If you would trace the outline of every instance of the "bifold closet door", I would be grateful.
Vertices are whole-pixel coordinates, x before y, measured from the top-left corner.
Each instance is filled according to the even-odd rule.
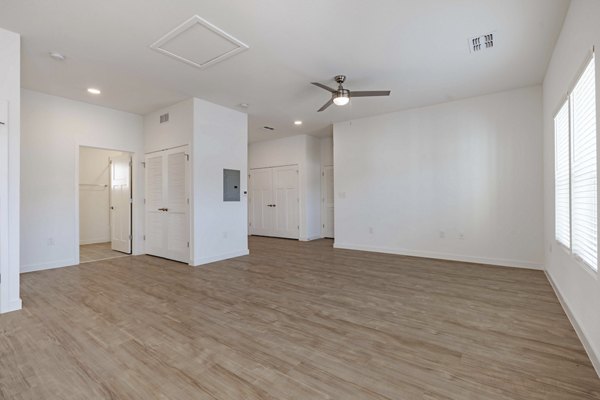
[[[254,235],[268,236],[273,233],[274,217],[271,206],[273,203],[273,172],[271,168],[251,170],[250,175],[250,232]]]
[[[250,202],[250,234],[254,235],[278,237],[294,239],[299,239],[299,183],[297,166],[251,169],[249,182]]]
[[[282,167],[273,168],[273,187],[275,202],[274,200],[272,209],[275,215],[274,222],[274,229],[273,236],[297,239],[299,238],[299,191],[298,166]]]
[[[187,263],[190,261],[189,232],[189,158],[187,154],[187,148],[176,148],[146,155],[146,254],[158,256]]]

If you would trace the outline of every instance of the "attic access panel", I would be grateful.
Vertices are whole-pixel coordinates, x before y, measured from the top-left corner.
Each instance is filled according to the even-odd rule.
[[[153,49],[175,59],[200,69],[204,69],[233,56],[246,50],[250,47],[197,15],[195,15],[162,37],[150,46]]]

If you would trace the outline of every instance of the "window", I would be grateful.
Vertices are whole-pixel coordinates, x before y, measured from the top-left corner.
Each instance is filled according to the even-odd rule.
[[[595,57],[593,57],[555,118],[555,183],[556,235],[557,241],[569,248],[575,256],[597,271],[598,267],[597,253],[598,249],[597,224],[597,147],[595,67]]]
[[[555,224],[556,240],[568,248],[571,246],[570,217],[570,144],[569,134],[570,132],[569,125],[569,103],[567,100],[555,118],[555,201],[556,209]]]

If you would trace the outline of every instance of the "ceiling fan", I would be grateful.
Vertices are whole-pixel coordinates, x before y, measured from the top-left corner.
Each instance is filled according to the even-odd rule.
[[[339,85],[337,90],[317,82],[312,82],[312,84],[328,91],[332,94],[332,98],[317,111],[321,112],[328,108],[330,105],[335,104],[339,106],[343,106],[349,103],[351,97],[389,96],[392,91],[351,91],[342,87],[347,77],[343,75],[338,75],[334,79]]]

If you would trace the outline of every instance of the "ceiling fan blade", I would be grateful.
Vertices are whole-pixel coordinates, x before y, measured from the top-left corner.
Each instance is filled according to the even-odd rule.
[[[320,83],[316,82],[311,82],[312,84],[328,91],[332,93],[335,93],[337,90],[334,89]]]
[[[318,110],[318,112],[322,112],[323,111],[333,104],[333,99],[330,99],[329,101]]]
[[[391,91],[351,91],[351,97],[362,97],[381,96],[389,96],[391,93]]]

